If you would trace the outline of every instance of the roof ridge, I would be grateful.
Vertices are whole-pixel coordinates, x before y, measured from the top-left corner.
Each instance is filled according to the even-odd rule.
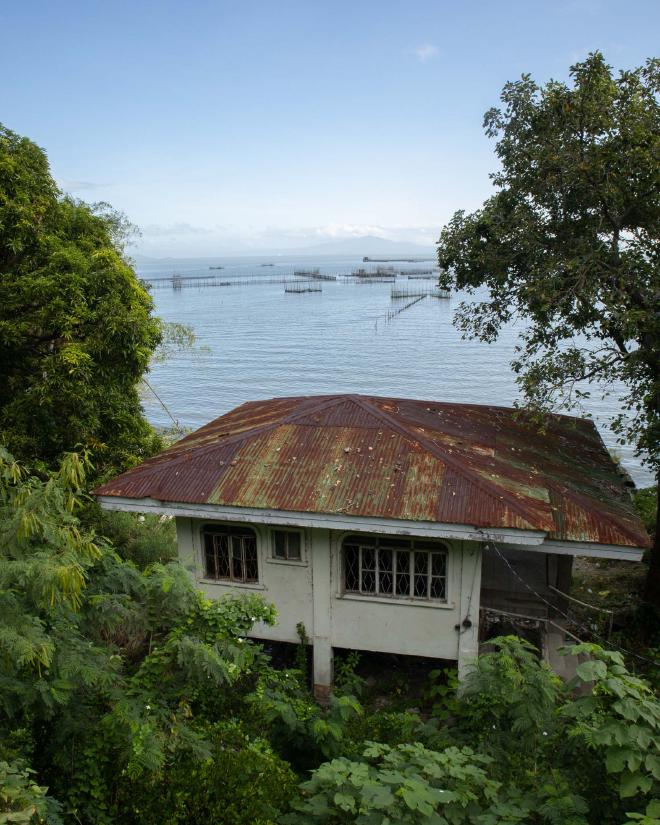
[[[370,401],[370,397],[355,395],[352,398],[358,405],[374,414],[392,428],[415,440],[423,447],[448,465],[468,482],[475,485],[487,494],[507,501],[532,529],[539,529],[530,522],[528,515],[518,500],[512,494],[474,472],[466,468],[453,456],[445,449],[431,440],[412,431],[405,425],[386,412],[380,409]],[[553,522],[553,530],[555,526]]]

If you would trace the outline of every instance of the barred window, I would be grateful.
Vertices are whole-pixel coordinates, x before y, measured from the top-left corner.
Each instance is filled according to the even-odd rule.
[[[254,531],[249,528],[234,526],[215,525],[204,528],[203,534],[205,577],[212,579],[245,583],[258,583],[258,564],[256,538]]]
[[[345,592],[367,595],[428,600],[443,602],[447,600],[447,547],[435,542],[362,536],[350,536],[343,541],[343,579]]]
[[[301,533],[297,531],[285,530],[272,530],[273,552],[273,558],[280,560],[295,561],[301,561]]]

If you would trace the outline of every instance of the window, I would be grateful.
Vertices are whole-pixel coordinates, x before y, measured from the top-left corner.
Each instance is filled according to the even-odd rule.
[[[444,602],[447,598],[447,550],[444,545],[433,542],[354,536],[350,536],[343,541],[343,579],[345,592],[367,595],[440,601]]]
[[[279,530],[272,530],[273,554],[273,559],[292,561],[301,561],[301,533],[297,531]]]
[[[258,583],[258,564],[256,538],[254,531],[248,528],[237,526],[215,526],[204,528],[203,535],[205,578],[244,583]]]

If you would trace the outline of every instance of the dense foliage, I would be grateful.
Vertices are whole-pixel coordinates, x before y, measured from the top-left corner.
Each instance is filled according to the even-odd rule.
[[[152,300],[122,253],[126,222],[106,204],[91,206],[61,195],[52,177],[45,154],[37,145],[0,125],[0,441],[20,458],[54,464],[64,452],[82,448],[91,450],[99,473],[106,467],[124,468],[153,451],[159,444],[141,409],[137,386],[162,336],[162,324],[152,314]]]
[[[660,704],[647,684],[628,673],[620,656],[591,645],[576,646],[570,654],[589,658],[578,665],[575,684],[592,687],[576,699],[539,658],[531,645],[510,636],[494,641],[495,652],[481,656],[463,691],[451,702],[456,714],[451,725],[440,727],[435,720],[419,725],[415,733],[419,741],[394,744],[367,742],[357,757],[339,757],[320,766],[301,787],[302,796],[284,822],[377,825],[385,823],[473,824],[522,823],[585,825],[592,823],[621,823],[648,810],[649,822],[656,822],[660,809],[656,801],[660,788]]]
[[[392,697],[372,696],[356,671],[357,653],[337,661],[336,689],[326,707],[315,702],[309,690],[304,626],[294,669],[276,668],[264,648],[247,637],[256,622],[275,623],[275,609],[256,594],[207,601],[175,558],[174,525],[163,518],[103,513],[86,496],[88,477],[132,464],[159,443],[139,408],[138,384],[159,342],[176,346],[191,335],[183,327],[168,331],[152,314],[151,301],[122,254],[123,220],[106,207],[90,207],[62,196],[52,180],[44,154],[34,144],[0,127],[0,439],[21,461],[0,446],[0,822],[66,825],[174,825],[193,822],[251,825],[283,823],[477,825],[660,825],[660,704],[649,683],[629,671],[621,655],[593,645],[573,645],[577,677],[566,686],[545,666],[534,647],[512,636],[496,639],[459,690],[454,672],[436,669],[412,706],[393,706]],[[549,327],[545,338],[531,330],[527,348],[539,357],[523,375],[530,390],[559,375],[545,355],[564,351],[565,311],[577,312],[592,339],[615,340],[606,365],[630,384],[641,440],[648,447],[654,424],[644,340],[624,357],[615,335],[631,341],[642,327],[655,335],[652,323],[627,292],[629,282],[642,292],[655,260],[646,248],[653,203],[623,222],[618,257],[596,256],[580,270],[580,244],[565,225],[556,264],[592,288],[590,306],[547,305],[564,296],[552,286],[542,251],[529,271],[527,294],[513,263],[498,268],[494,250],[515,246],[513,222],[526,216],[533,226],[534,198],[505,178],[517,152],[514,137],[503,150],[502,204],[510,235],[491,238],[492,227],[503,227],[486,208],[477,225],[493,226],[475,242],[470,218],[459,216],[443,236],[444,252],[464,286],[477,286],[479,272],[492,271],[518,312],[528,304]],[[600,116],[585,97],[585,170],[596,171],[600,151],[617,154],[603,193],[608,209],[648,184],[645,170],[629,167],[631,192],[617,193],[628,143],[612,146],[587,126],[605,119],[607,135],[617,135],[619,108],[626,114],[642,166],[647,162],[648,90],[656,80],[655,64],[614,82],[597,56],[576,73],[576,89],[596,95]],[[571,159],[555,128],[574,107],[573,92],[554,85],[543,95],[527,80],[509,89],[509,115],[491,114],[493,130],[532,117],[527,130],[544,119],[558,141],[533,158],[541,185],[549,151]],[[508,316],[496,298],[475,316],[493,336]],[[607,263],[616,273],[603,293],[588,279]],[[590,189],[578,170],[569,188],[578,200]],[[580,224],[588,228],[599,206],[590,200]],[[573,355],[571,365],[594,367],[593,355]],[[521,261],[528,267],[531,250],[520,247]],[[561,263],[561,245],[574,256]]]
[[[534,825],[618,825],[634,821],[657,825],[659,812],[653,801],[660,793],[660,704],[648,684],[628,671],[620,654],[585,645],[571,648],[578,661],[575,684],[587,688],[575,694],[550,671],[530,645],[512,636],[493,641],[493,651],[482,656],[460,693],[451,672],[445,684],[440,671],[433,672],[425,712],[373,706],[355,669],[357,656],[342,662],[338,689],[326,708],[315,703],[302,670],[276,670],[263,648],[246,637],[255,621],[276,622],[275,610],[256,595],[208,601],[195,589],[186,572],[164,552],[168,526],[161,522],[98,514],[84,502],[85,457],[66,455],[58,472],[31,474],[4,451],[0,456],[0,592],[3,620],[0,629],[0,821],[109,825],[116,823],[155,825],[203,821],[233,825],[285,823],[530,823]],[[116,548],[91,527],[94,521],[120,544]]]
[[[622,409],[614,424],[623,439],[630,440],[657,471],[660,466],[660,259],[657,252],[660,229],[660,61],[650,59],[643,67],[614,76],[599,52],[571,68],[571,86],[554,80],[541,88],[527,75],[503,88],[501,109],[493,108],[484,116],[487,135],[498,138],[496,151],[501,168],[491,176],[497,192],[472,214],[457,212],[440,235],[439,253],[443,285],[471,291],[487,286],[487,296],[461,306],[456,321],[466,335],[493,342],[508,322],[523,318],[517,357],[512,365],[529,406],[542,410],[559,403],[564,410],[588,395],[588,383],[597,382],[607,391],[623,394]],[[647,601],[660,601],[660,549],[656,543],[646,594]]]

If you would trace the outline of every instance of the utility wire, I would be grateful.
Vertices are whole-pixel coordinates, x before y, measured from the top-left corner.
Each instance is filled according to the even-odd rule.
[[[142,380],[158,401],[161,405],[174,424],[177,430],[182,430],[180,423],[176,420],[167,406],[155,390],[150,384],[145,377],[142,377]]]
[[[578,621],[550,602],[540,594],[520,576],[493,541],[490,540],[485,543],[485,548],[494,550],[499,557],[504,563],[515,578],[531,593],[547,606],[556,611],[564,618],[584,632],[594,637],[606,647],[614,648],[621,653],[660,668],[660,661],[651,659],[626,649],[608,640],[587,626]]]

